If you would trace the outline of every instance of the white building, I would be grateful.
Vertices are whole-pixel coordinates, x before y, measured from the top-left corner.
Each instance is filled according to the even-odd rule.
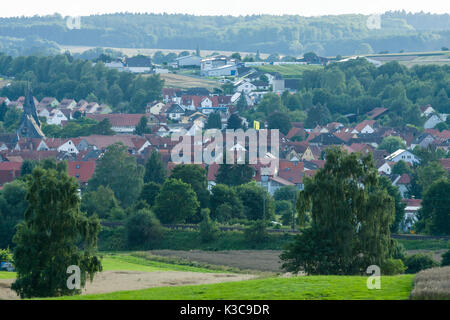
[[[412,165],[418,163],[416,164],[420,163],[420,159],[412,153],[410,151],[402,149],[399,149],[385,158],[385,160],[395,162],[403,161],[408,162]]]
[[[202,58],[198,56],[193,55],[190,55],[186,56],[180,57],[175,60],[178,67],[183,67],[194,66],[199,67],[201,66]]]

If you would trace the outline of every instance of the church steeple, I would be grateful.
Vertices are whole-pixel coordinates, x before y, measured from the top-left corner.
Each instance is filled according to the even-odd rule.
[[[35,104],[33,96],[29,87],[28,86],[23,107],[23,112],[18,129],[17,130],[17,134],[19,138],[23,137],[34,138],[41,138],[45,137],[45,136],[41,129],[41,124],[38,117]]]
[[[36,123],[40,128],[41,124],[38,117],[35,104],[34,101],[34,99],[30,88],[28,86],[27,91],[27,93],[26,94],[23,109],[24,111],[24,115],[29,115],[33,117]]]

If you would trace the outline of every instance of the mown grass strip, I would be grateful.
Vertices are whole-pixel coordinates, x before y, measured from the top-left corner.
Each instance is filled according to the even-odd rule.
[[[16,277],[16,273],[14,272],[12,272],[0,271],[0,279],[15,279]]]
[[[112,293],[58,298],[59,299],[98,300],[203,300],[207,299],[218,300],[224,299],[251,300],[260,300],[264,299],[273,300],[407,300],[411,291],[414,275],[401,275],[397,276],[383,276],[381,280],[381,290],[369,290],[366,285],[367,277],[355,276],[311,276],[288,278],[269,278],[216,284],[170,287],[160,287],[143,290],[116,292]]]

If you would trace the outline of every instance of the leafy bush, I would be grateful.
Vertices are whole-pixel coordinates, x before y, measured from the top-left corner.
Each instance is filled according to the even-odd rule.
[[[401,274],[405,272],[406,268],[402,260],[398,259],[386,259],[381,266],[381,271],[383,275],[392,275]]]
[[[155,241],[160,239],[162,235],[162,227],[159,221],[153,213],[153,212],[147,209],[141,209],[134,214],[129,217],[126,224],[127,239],[128,245],[132,247],[139,246],[146,244],[150,244]]]
[[[256,220],[256,221],[252,223],[249,227],[244,230],[244,236],[247,242],[254,243],[264,242],[267,240],[268,236],[266,229],[266,225],[265,221],[261,220]]]
[[[218,238],[219,233],[219,229],[217,225],[214,221],[211,220],[210,215],[210,210],[207,208],[201,210],[202,218],[203,218],[199,226],[199,230],[200,236],[202,242],[210,242]]]
[[[450,250],[449,250],[443,254],[442,257],[441,266],[450,266]]]
[[[127,235],[126,228],[122,226],[118,227],[103,227],[99,235],[99,239],[98,246],[99,250],[108,251],[122,251],[127,249]]]
[[[404,245],[400,243],[396,240],[395,239],[391,239],[392,243],[393,241],[392,250],[392,258],[395,259],[399,259],[404,260],[406,257],[406,251]]]
[[[9,249],[9,248],[5,249],[0,249],[0,262],[11,262],[13,258],[12,254]]]
[[[418,273],[419,271],[431,268],[438,266],[437,262],[433,260],[431,256],[424,254],[416,254],[409,256],[404,259],[404,262],[406,266],[407,267],[406,272],[411,274]]]

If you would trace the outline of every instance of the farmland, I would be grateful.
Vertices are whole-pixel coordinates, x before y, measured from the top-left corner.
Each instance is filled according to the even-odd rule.
[[[435,64],[439,65],[450,64],[450,51],[435,51],[433,52],[418,52],[404,53],[380,54],[364,55],[368,58],[380,61],[380,62],[385,63],[392,61],[396,61],[408,67],[411,67],[415,65]]]
[[[143,290],[94,295],[70,297],[63,297],[62,299],[114,300],[177,300],[232,299],[245,300],[249,299],[292,300],[314,300],[318,299],[329,300],[402,300],[408,299],[412,286],[414,275],[402,275],[398,276],[386,276],[381,278],[381,290],[369,290],[366,285],[367,277],[353,276],[310,276],[286,278],[275,277],[243,281],[205,285],[154,288]]]
[[[160,51],[165,54],[172,53],[178,54],[184,51],[195,52],[195,48],[185,49],[170,49],[148,48],[126,48],[106,47],[102,48],[109,49],[119,51],[128,56],[132,56],[140,54],[145,55],[153,55],[155,52]],[[60,45],[61,51],[62,53],[66,51],[73,53],[82,53],[88,50],[93,49],[96,47],[88,46],[78,46]],[[230,55],[234,53],[233,51],[213,50],[201,50],[202,56],[206,56],[211,55],[215,53],[226,55]],[[238,52],[243,56],[250,54],[256,54],[249,52]],[[267,58],[269,54],[260,53],[261,58]]]
[[[277,72],[287,78],[297,77],[301,76],[304,71],[307,70],[315,70],[323,68],[323,66],[319,65],[265,65],[256,67],[259,70],[263,72]]]
[[[177,74],[160,74],[160,76],[165,82],[165,87],[174,88],[187,89],[197,87],[201,87],[206,88],[212,92],[215,88],[220,88],[220,83],[217,81],[198,77],[194,77],[185,75]]]

